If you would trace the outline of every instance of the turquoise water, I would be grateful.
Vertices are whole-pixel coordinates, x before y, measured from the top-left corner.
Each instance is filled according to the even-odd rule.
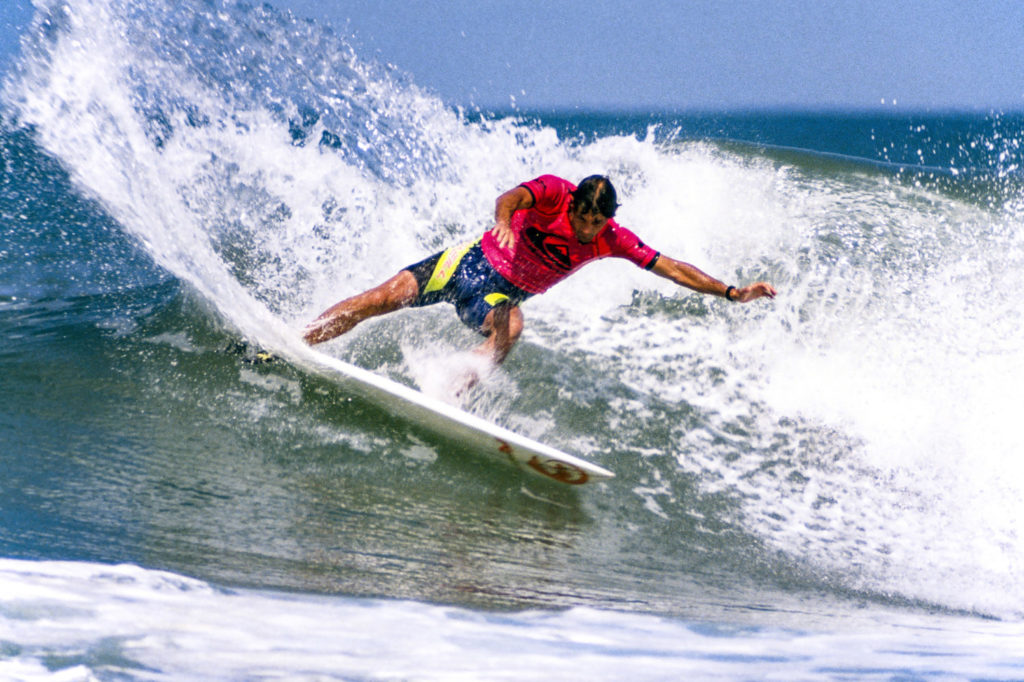
[[[0,142],[0,676],[12,679],[1024,679],[1019,405],[1024,377],[1021,314],[1021,115],[1001,113],[737,112],[468,112],[453,110],[402,75],[362,57],[328,28],[262,7],[196,2],[162,4],[86,0],[41,5],[5,81]],[[527,332],[505,365],[461,402],[468,411],[613,469],[616,479],[581,491],[560,487],[495,464],[356,398],[296,360],[257,365],[229,350],[239,338],[287,356],[305,322],[334,302],[447,245],[487,229],[497,193],[542,172],[612,175],[621,194],[620,220],[656,248],[732,282],[770,279],[780,297],[741,307],[691,295],[625,263],[596,263],[524,306]],[[477,340],[440,305],[368,323],[323,351],[429,392],[437,392]]]

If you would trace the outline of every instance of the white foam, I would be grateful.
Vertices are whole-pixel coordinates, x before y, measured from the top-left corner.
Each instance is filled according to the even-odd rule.
[[[1004,677],[1010,664],[1019,666],[1020,625],[948,619],[881,618],[829,633],[696,625],[662,617],[578,608],[567,611],[488,614],[456,608],[392,600],[372,600],[217,589],[194,579],[128,565],[113,566],[68,562],[34,562],[0,559],[0,638],[18,652],[0,659],[0,676],[8,679],[78,681],[123,677],[127,679],[346,679],[501,680],[509,679],[658,680],[696,675],[704,679],[770,678],[779,679],[819,679],[823,669],[847,671],[852,676],[874,676],[879,670],[912,671],[918,676]]]

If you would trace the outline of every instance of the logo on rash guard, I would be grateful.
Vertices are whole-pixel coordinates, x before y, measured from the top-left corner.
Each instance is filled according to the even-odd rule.
[[[568,246],[565,240],[558,236],[543,232],[534,227],[529,227],[522,231],[533,251],[542,258],[547,264],[556,269],[570,270],[572,266]]]

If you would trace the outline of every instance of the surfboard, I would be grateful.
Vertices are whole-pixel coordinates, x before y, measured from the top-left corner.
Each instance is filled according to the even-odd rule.
[[[494,424],[407,386],[315,350],[307,349],[303,356],[313,363],[318,373],[338,384],[345,390],[361,397],[412,423],[425,428],[446,439],[450,439],[487,458],[512,465],[522,470],[562,484],[577,486],[613,478],[615,474],[609,470]]]

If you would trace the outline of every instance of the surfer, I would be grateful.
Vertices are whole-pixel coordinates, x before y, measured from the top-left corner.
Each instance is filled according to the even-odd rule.
[[[304,329],[304,338],[309,345],[327,341],[347,332],[363,320],[411,306],[418,307],[444,301],[453,303],[461,320],[487,338],[477,351],[501,364],[524,329],[520,304],[531,296],[542,293],[590,261],[606,257],[620,257],[689,289],[743,303],[776,295],[776,290],[764,281],[741,287],[727,285],[689,264],[672,259],[644,244],[636,235],[613,220],[618,207],[616,191],[608,177],[596,175],[585,178],[578,186],[554,175],[543,175],[503,193],[496,201],[494,227],[478,239],[451,248],[405,268],[380,285],[331,306]]]

